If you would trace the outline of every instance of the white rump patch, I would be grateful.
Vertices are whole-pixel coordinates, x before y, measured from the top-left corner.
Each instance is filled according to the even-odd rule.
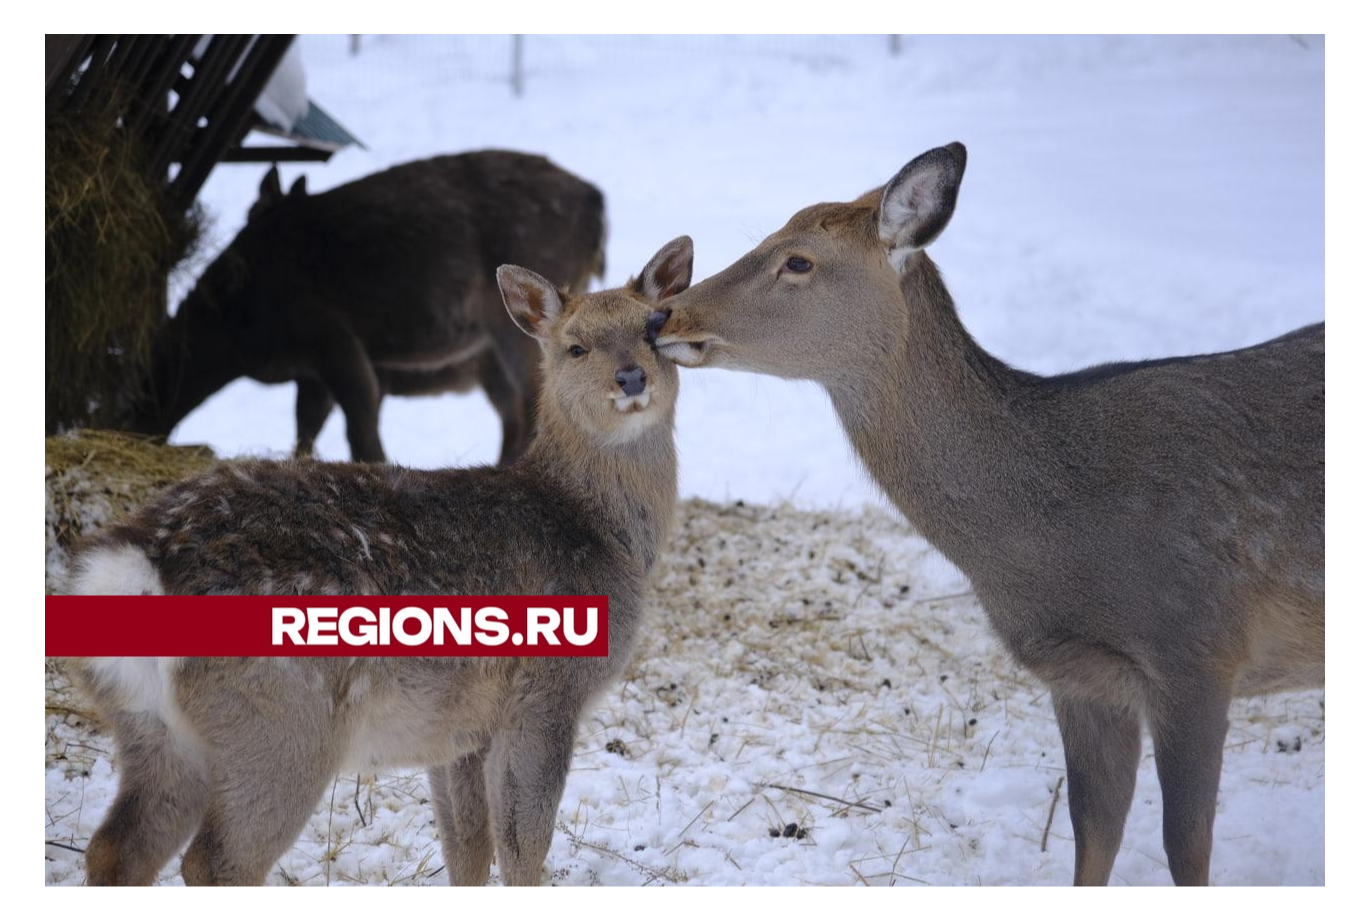
[[[165,591],[159,572],[140,549],[132,545],[124,545],[117,547],[101,547],[88,551],[80,557],[72,572],[68,592],[73,595],[164,595]]]
[[[174,701],[172,675],[183,661],[182,657],[94,657],[80,660],[93,677],[99,688],[110,693],[121,707],[130,711],[154,713],[169,725],[175,725],[178,714]],[[68,591],[72,595],[164,595],[165,591],[160,574],[141,549],[130,544],[113,547],[100,547],[88,551],[79,558],[72,573]]]

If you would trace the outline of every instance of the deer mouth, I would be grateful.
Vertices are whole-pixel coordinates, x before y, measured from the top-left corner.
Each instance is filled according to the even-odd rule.
[[[625,414],[643,412],[650,404],[650,389],[645,389],[639,393],[631,396],[611,396],[615,406],[618,412]]]
[[[712,341],[708,339],[698,340],[689,340],[674,337],[668,338],[659,337],[656,343],[657,353],[681,365],[690,366],[696,366],[702,364],[707,358]]]

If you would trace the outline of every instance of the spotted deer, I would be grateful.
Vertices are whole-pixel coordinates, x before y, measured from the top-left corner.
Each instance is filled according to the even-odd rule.
[[[1049,688],[1064,748],[1076,850],[1075,883],[1107,882],[1132,800],[1144,724],[1150,730],[1162,793],[1164,844],[1174,882],[1207,884],[1222,754],[1232,697],[1324,684],[1324,326],[1309,326],[1255,346],[1223,353],[1110,364],[1047,378],[1010,367],[985,351],[963,326],[939,272],[924,250],[951,220],[966,162],[965,146],[951,143],[911,160],[889,183],[850,202],[808,206],[738,261],[668,302],[649,322],[660,350],[679,363],[759,372],[822,383],[861,461],[904,516],[966,574],[996,633],[1014,657]]]
[[[386,395],[427,395],[483,388],[503,423],[500,463],[510,463],[523,452],[531,437],[538,380],[538,346],[506,321],[494,273],[501,262],[520,262],[573,294],[585,291],[592,276],[603,275],[606,226],[603,196],[596,187],[537,155],[491,149],[409,162],[318,194],[308,194],[301,179],[285,194],[276,171],[268,172],[243,230],[208,268],[155,341],[150,382],[122,420],[127,429],[163,437],[212,394],[242,375],[264,383],[296,382],[297,455],[310,455],[327,416],[339,403],[353,460],[385,460],[378,429],[380,404]]]
[[[655,353],[644,334],[649,312],[689,283],[691,243],[685,236],[665,246],[626,289],[563,297],[551,281],[524,268],[503,265],[496,274],[511,319],[543,348],[537,435],[524,457],[507,467],[424,471],[374,464],[236,461],[179,484],[86,548],[73,569],[71,592],[79,594],[584,594],[609,596],[607,658],[94,658],[77,661],[77,676],[113,730],[120,779],[117,797],[86,851],[88,883],[147,884],[191,835],[181,872],[189,884],[259,884],[300,831],[340,769],[426,765],[449,878],[454,885],[486,883],[495,851],[506,884],[538,883],[570,764],[576,728],[587,704],[621,672],[633,652],[652,568],[668,536],[678,489],[672,418],[679,385],[675,365]]]

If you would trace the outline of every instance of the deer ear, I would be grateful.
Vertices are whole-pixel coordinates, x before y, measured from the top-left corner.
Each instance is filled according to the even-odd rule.
[[[288,193],[289,198],[301,197],[307,195],[307,180],[306,175],[300,175],[292,185]]]
[[[263,203],[262,207],[267,207],[281,200],[284,196],[279,173],[277,166],[272,166],[261,182],[259,192],[259,203]]]
[[[892,262],[898,270],[911,253],[927,246],[937,238],[946,227],[953,213],[966,163],[966,147],[957,142],[928,151],[909,162],[885,187],[880,204],[878,228],[881,241],[886,246]]]
[[[561,313],[562,302],[558,292],[550,282],[533,271],[515,265],[502,265],[497,270],[497,281],[507,310],[517,325],[524,332],[541,340],[548,340],[553,323]]]
[[[693,270],[693,243],[689,236],[684,235],[671,241],[656,253],[636,278],[630,282],[630,289],[653,302],[660,302],[689,288]]]

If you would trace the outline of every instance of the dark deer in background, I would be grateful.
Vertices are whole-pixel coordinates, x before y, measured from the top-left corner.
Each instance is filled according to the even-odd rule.
[[[210,395],[242,375],[265,383],[297,382],[297,453],[306,455],[335,403],[343,410],[352,458],[369,462],[385,459],[378,432],[379,407],[384,394],[418,395],[483,387],[503,423],[502,464],[516,459],[531,439],[539,377],[537,345],[506,319],[494,271],[507,261],[529,268],[571,293],[579,293],[604,270],[605,214],[600,190],[540,157],[508,151],[484,151],[410,162],[313,196],[299,180],[285,196],[275,170],[266,176],[245,228],[209,268],[172,318],[158,344],[149,394],[127,423],[129,429],[163,436]]]
[[[1324,468],[1325,327],[1316,324],[1245,350],[1102,366],[1046,378],[1011,368],[983,350],[963,327],[945,283],[923,249],[939,236],[952,216],[967,157],[962,144],[927,151],[887,184],[850,203],[809,206],[740,260],[677,297],[649,323],[661,352],[688,366],[713,365],[818,381],[825,387],[858,454],[900,511],[967,575],[996,632],[1014,656],[1050,688],[1065,751],[1078,883],[1106,883],[1121,841],[1141,751],[1141,723],[1149,726],[1163,796],[1164,842],[1176,883],[1207,883],[1222,755],[1231,697],[1323,686],[1325,629]]]

